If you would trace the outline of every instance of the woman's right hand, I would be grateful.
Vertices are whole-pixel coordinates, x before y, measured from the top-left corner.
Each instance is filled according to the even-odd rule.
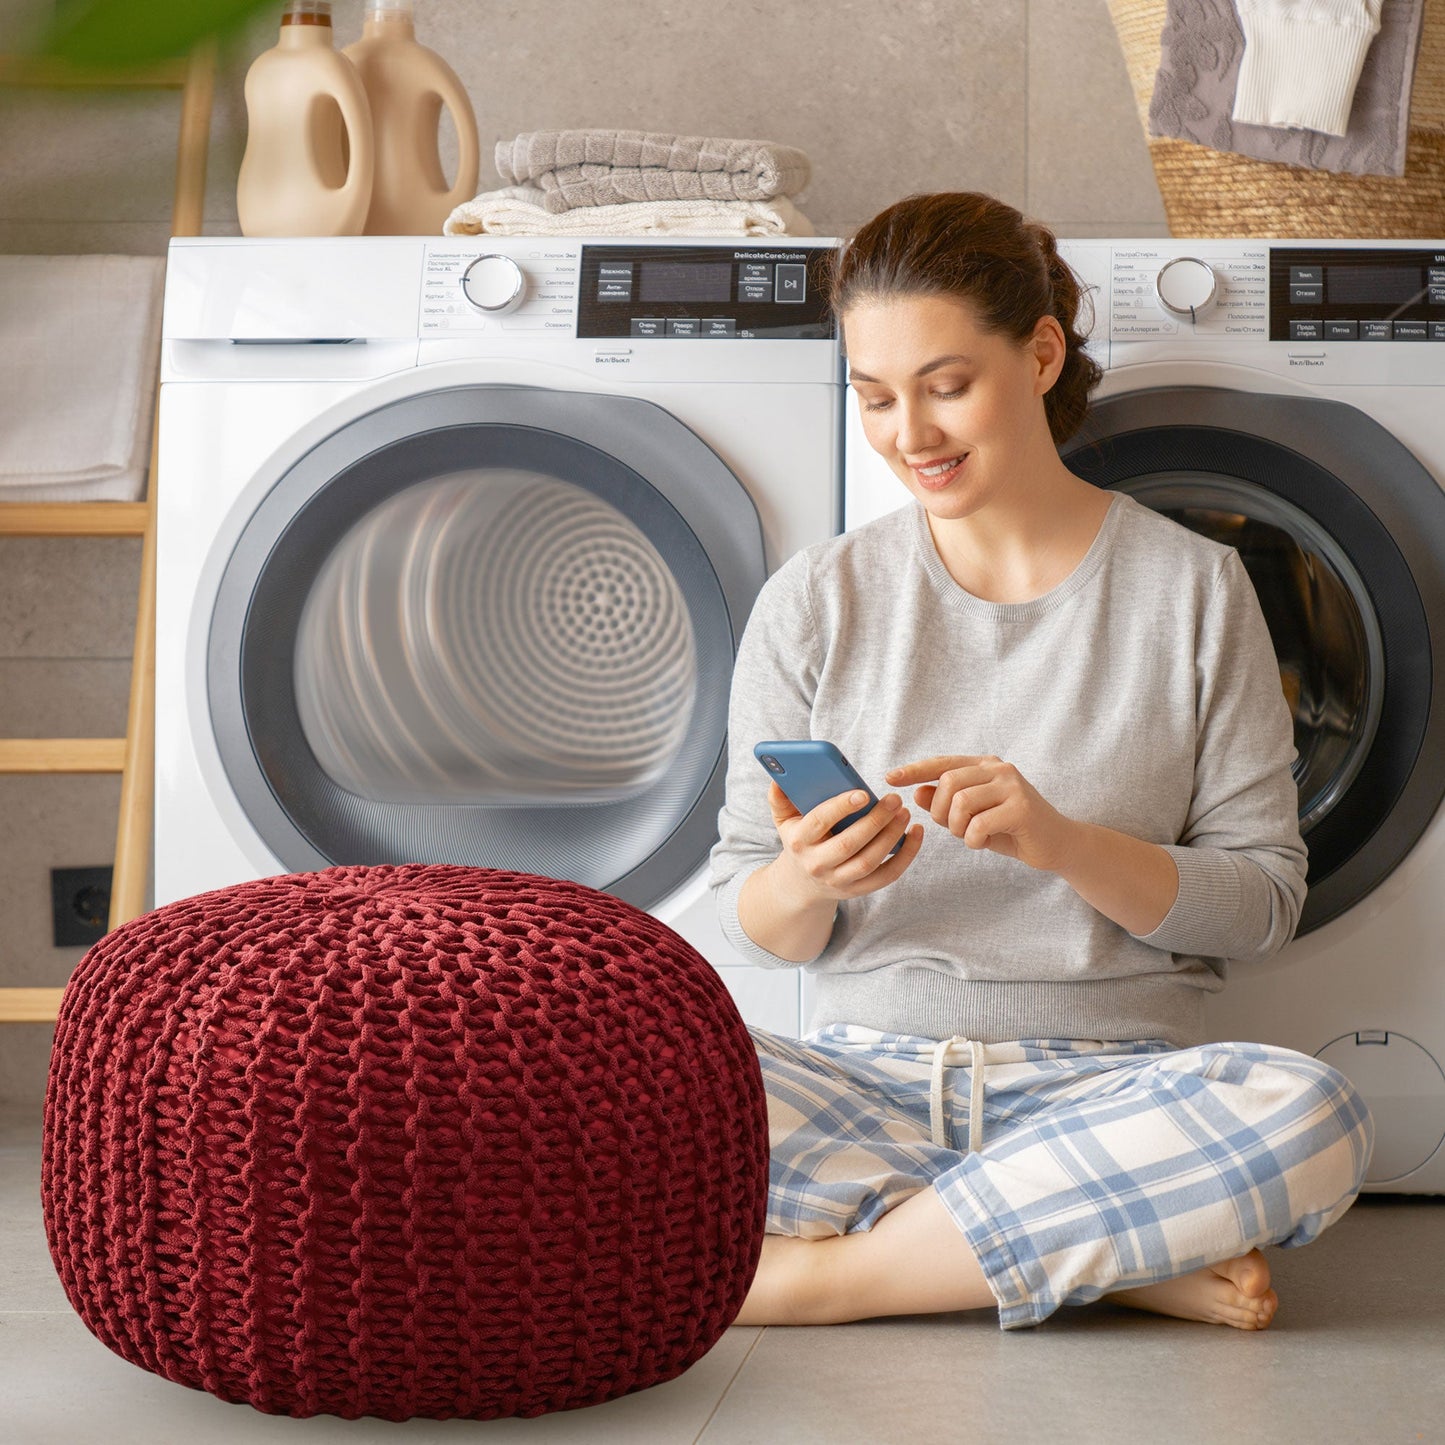
[[[770,810],[784,849],[777,861],[799,888],[823,899],[845,899],[869,894],[890,884],[906,871],[921,848],[924,826],[909,827],[910,814],[897,793],[886,794],[866,815],[835,836],[829,831],[866,801],[865,795],[848,792],[833,797],[803,816],[774,781],[769,783],[768,799]],[[891,859],[887,855],[901,836],[904,844]]]

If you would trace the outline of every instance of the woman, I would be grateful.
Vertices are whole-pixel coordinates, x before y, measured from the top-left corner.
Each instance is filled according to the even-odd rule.
[[[1237,553],[1069,472],[1056,450],[1078,427],[1099,374],[1076,327],[1081,291],[1047,230],[986,195],[948,193],[907,197],[864,226],[844,252],[832,288],[865,432],[913,500],[903,509],[795,555],[763,587],[740,646],[732,693],[728,785],[710,877],[726,936],[753,962],[814,972],[818,1007],[803,1041],[752,1030],[769,1098],[772,1169],[763,1257],[738,1324],[819,1322],[996,1306],[1002,1329],[1037,1324],[1060,1306],[1098,1299],[1249,1330],[1268,1326],[1278,1303],[1260,1245],[1302,1246],[1342,1215],[1360,1190],[1374,1134],[1367,1108],[1342,1074],[1294,1050],[1244,1043],[1202,1045],[1201,995],[1223,987],[1226,959],[1266,959],[1293,937],[1305,891],[1306,852],[1298,828],[1291,720],[1262,612]],[[844,793],[801,817],[751,756],[758,740],[812,737],[835,741],[865,777],[912,791],[920,822],[895,792],[835,838],[828,830],[865,799]]]

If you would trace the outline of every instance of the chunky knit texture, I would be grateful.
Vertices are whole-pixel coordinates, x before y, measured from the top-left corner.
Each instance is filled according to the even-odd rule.
[[[51,1254],[68,1297],[88,1328],[116,1354],[168,1379],[275,1414],[484,1419],[528,1415],[598,1403],[678,1376],[713,1346],[739,1311],[761,1255],[768,1175],[767,1107],[753,1042],[717,972],[668,926],[613,896],[565,881],[511,872],[421,865],[336,868],[239,885],[169,904],[109,934],[81,959],[62,998],[43,1117],[42,1202]]]

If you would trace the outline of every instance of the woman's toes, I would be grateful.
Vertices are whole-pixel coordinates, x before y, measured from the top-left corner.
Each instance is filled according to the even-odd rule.
[[[1213,1264],[1210,1269],[1232,1282],[1240,1293],[1252,1299],[1261,1298],[1269,1292],[1270,1274],[1268,1264],[1258,1249],[1253,1249],[1245,1255]]]

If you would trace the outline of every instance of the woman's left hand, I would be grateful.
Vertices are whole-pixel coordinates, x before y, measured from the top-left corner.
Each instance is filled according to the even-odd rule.
[[[914,795],[916,803],[972,849],[987,849],[1019,860],[1036,869],[1057,872],[1064,864],[1074,824],[1045,801],[1015,766],[992,756],[959,756],[945,755],[916,761],[890,770],[885,776],[890,785],[900,787],[921,782]]]

